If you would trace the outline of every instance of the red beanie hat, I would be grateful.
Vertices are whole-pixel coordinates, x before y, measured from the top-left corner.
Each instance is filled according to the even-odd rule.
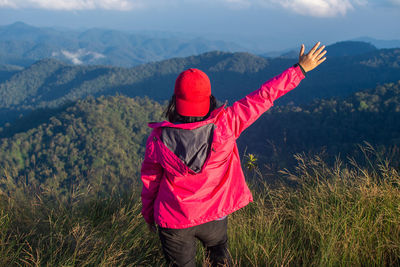
[[[184,71],[180,74],[176,80],[175,85],[174,93],[176,98],[176,109],[178,113],[183,116],[202,117],[206,115],[209,111],[210,106],[211,86],[210,81],[208,77],[205,73],[197,69],[191,68]]]

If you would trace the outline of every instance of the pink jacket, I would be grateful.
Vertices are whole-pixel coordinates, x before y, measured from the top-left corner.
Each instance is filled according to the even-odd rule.
[[[145,156],[142,166],[141,175],[143,186],[141,195],[142,199],[142,213],[147,223],[156,223],[163,228],[185,228],[209,222],[229,214],[245,206],[253,200],[242,171],[236,141],[244,129],[253,123],[258,117],[272,106],[274,100],[296,87],[304,77],[299,65],[288,69],[281,74],[264,83],[261,87],[244,98],[236,102],[230,107],[221,107],[213,111],[208,119],[200,122],[179,124],[174,124],[166,121],[148,124],[153,130],[147,141]]]

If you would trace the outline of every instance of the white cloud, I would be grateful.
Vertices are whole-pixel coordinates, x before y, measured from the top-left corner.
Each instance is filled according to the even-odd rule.
[[[53,10],[91,10],[95,9],[118,10],[131,10],[135,8],[141,7],[143,5],[141,1],[125,0],[0,0],[0,7],[23,8],[35,8]]]
[[[79,53],[69,52],[71,51],[62,50],[61,53],[67,58],[72,61],[73,64],[82,64],[83,62],[79,59],[80,55],[79,54],[81,53],[77,52]]]
[[[14,4],[12,0],[0,0],[0,7],[10,7],[15,8],[17,7],[15,3]]]
[[[368,6],[374,8],[378,6],[400,7],[400,0],[218,0],[233,8],[242,7],[247,7],[254,6],[252,7],[272,8],[272,7],[285,9],[295,13],[307,16],[320,17],[333,17],[342,15],[346,15],[349,11]]]
[[[230,6],[235,7],[239,6],[246,7],[253,6],[266,8],[277,7],[282,7],[295,13],[312,16],[319,17],[330,17],[340,15],[344,15],[350,10],[354,9],[354,5],[360,5],[368,0],[251,0],[219,0]],[[400,1],[400,0],[387,0],[390,1]]]
[[[322,17],[332,17],[346,14],[350,11],[365,6],[369,6],[374,7],[379,6],[400,7],[400,0],[0,0],[0,7],[19,8],[33,8],[53,10],[93,10],[98,9],[127,11],[139,8],[174,8],[178,6],[185,6],[186,4],[195,3],[203,5],[208,5],[212,3],[218,2],[229,8],[237,9],[253,7],[258,8],[283,8],[292,12],[307,16]]]
[[[339,15],[344,15],[350,10],[354,9],[353,4],[348,0],[283,0],[278,3],[283,7],[297,13],[304,15],[309,15],[317,17],[333,17]]]
[[[95,52],[91,51],[87,51],[84,49],[79,49],[75,52],[66,50],[61,50],[61,53],[57,52],[52,52],[52,57],[61,58],[65,58],[69,60],[74,64],[78,65],[84,63],[84,61],[87,63],[95,62],[98,59],[105,58],[106,56],[100,53]]]

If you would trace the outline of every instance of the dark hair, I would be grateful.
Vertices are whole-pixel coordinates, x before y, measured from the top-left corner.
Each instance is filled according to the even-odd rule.
[[[217,108],[218,102],[216,98],[212,95],[210,97],[210,107],[209,111],[205,116],[201,117],[181,116],[176,110],[176,98],[175,94],[174,94],[169,102],[169,103],[164,113],[168,121],[172,123],[180,122],[183,123],[189,123],[201,121],[209,117],[210,113]]]

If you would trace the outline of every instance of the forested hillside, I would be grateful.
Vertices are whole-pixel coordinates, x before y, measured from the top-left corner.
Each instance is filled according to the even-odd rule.
[[[247,149],[250,153],[254,153],[261,157],[261,162],[266,163],[275,170],[295,165],[294,154],[306,152],[309,156],[323,152],[328,160],[330,156],[331,163],[339,155],[344,158],[349,157],[356,157],[360,151],[359,146],[367,142],[378,148],[385,150],[395,149],[398,153],[400,142],[400,87],[400,81],[379,86],[374,89],[358,92],[345,99],[331,99],[315,101],[307,105],[289,105],[276,107],[269,111],[244,133],[243,137],[240,141],[240,146]]]
[[[110,96],[81,100],[69,106],[52,111],[44,110],[34,116],[47,119],[40,123],[29,117],[18,120],[15,127],[3,131],[11,137],[0,139],[0,173],[2,189],[8,191],[23,185],[35,187],[44,186],[67,195],[78,187],[83,192],[108,192],[114,188],[121,190],[130,184],[139,181],[137,177],[144,151],[144,146],[149,130],[147,122],[161,120],[163,106],[148,98],[137,98],[133,99],[123,96]],[[387,150],[395,148],[392,152],[398,154],[400,123],[400,81],[394,83],[382,85],[373,90],[359,92],[343,100],[332,99],[316,101],[307,105],[290,105],[273,108],[264,115],[239,138],[240,151],[246,163],[248,154],[254,154],[260,169],[265,165],[276,174],[277,170],[293,167],[296,163],[293,154],[298,153],[315,154],[325,150],[324,155],[328,161],[340,154],[344,159],[348,156],[357,157],[358,146],[366,141],[375,147]],[[12,131],[21,133],[12,135]]]
[[[160,120],[162,109],[159,104],[147,98],[141,98],[133,99],[120,96],[118,97],[109,97],[91,98],[77,103],[58,112],[46,122],[23,133],[17,134],[10,138],[4,138],[0,140],[0,189],[7,191],[12,191],[25,185],[34,190],[42,186],[55,191],[62,196],[71,196],[74,190],[91,194],[110,192],[114,189],[122,190],[138,182],[137,174],[144,151],[144,144],[149,133],[148,122]]]
[[[0,125],[12,121],[19,116],[24,115],[38,108],[56,107],[89,96],[112,95],[121,94],[132,97],[139,96],[147,96],[158,101],[166,100],[170,98],[175,79],[182,70],[192,67],[203,69],[210,77],[214,95],[221,101],[227,100],[231,103],[256,89],[266,80],[294,64],[297,60],[280,58],[268,59],[245,53],[210,52],[201,55],[184,58],[177,58],[143,65],[132,68],[121,68],[101,66],[75,66],[49,59],[40,61],[21,71],[8,67],[2,73],[3,79],[0,83]],[[277,103],[287,103],[291,101],[297,104],[309,102],[316,98],[345,97],[355,92],[376,86],[388,82],[396,82],[400,76],[400,49],[378,50],[361,55],[331,58],[318,69],[308,74],[306,80],[295,90],[283,98]]]

